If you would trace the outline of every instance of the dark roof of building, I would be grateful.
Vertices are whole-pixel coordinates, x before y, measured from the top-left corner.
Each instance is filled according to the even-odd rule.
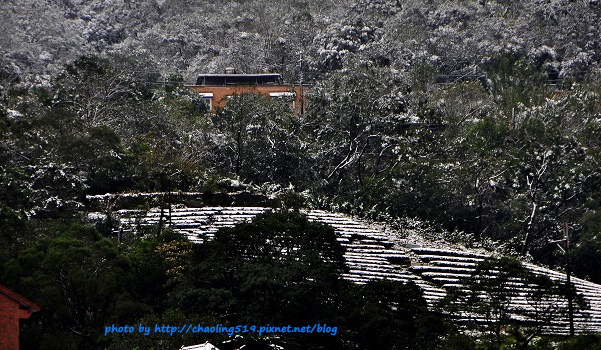
[[[202,74],[197,77],[196,85],[214,85],[218,86],[227,85],[277,85],[281,84],[281,75],[276,73],[263,73],[261,74]]]
[[[2,285],[0,285],[0,293],[1,293],[14,300],[20,304],[20,306],[25,307],[31,308],[32,312],[36,312],[41,310],[41,308],[36,304],[30,301],[29,300],[13,291]]]

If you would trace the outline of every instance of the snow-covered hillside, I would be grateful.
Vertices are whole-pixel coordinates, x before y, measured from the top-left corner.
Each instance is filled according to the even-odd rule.
[[[422,241],[417,245],[409,239],[399,239],[383,225],[368,223],[346,215],[310,209],[306,214],[310,220],[325,223],[334,227],[339,241],[346,249],[345,257],[349,270],[343,277],[357,283],[363,283],[375,279],[384,279],[401,283],[414,282],[423,290],[424,296],[432,308],[436,306],[453,290],[466,288],[466,279],[473,277],[478,264],[495,254],[436,241]],[[162,210],[158,208],[145,212],[137,210],[120,210],[115,212],[121,223],[121,233],[136,232],[136,227],[162,224],[184,235],[193,242],[200,243],[210,239],[221,228],[252,220],[256,215],[272,209],[264,207],[184,207],[180,206]],[[573,320],[577,333],[601,331],[601,286],[578,278],[571,278],[573,283],[590,308],[576,313]],[[567,301],[560,298],[545,300],[542,307],[532,299],[533,287],[523,280],[514,280],[516,294],[507,301],[514,318],[527,321],[532,314],[543,309],[565,309]],[[555,311],[552,322],[544,331],[549,334],[569,334],[569,326],[566,314]],[[548,276],[553,280],[565,281],[565,274],[529,263],[524,263],[527,269],[537,275]],[[465,314],[456,314],[459,322],[485,322],[490,321],[481,316]],[[488,276],[495,279],[495,272]]]

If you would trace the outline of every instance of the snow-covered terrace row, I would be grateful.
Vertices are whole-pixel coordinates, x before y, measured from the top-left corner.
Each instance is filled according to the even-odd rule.
[[[483,261],[489,255],[468,251],[441,249],[426,247],[417,247],[410,250],[424,263],[412,265],[410,270],[444,289],[455,288],[464,288],[461,279],[470,277],[478,262]],[[574,314],[575,329],[580,332],[591,331],[601,331],[601,286],[594,283],[573,277],[571,281],[582,295],[589,305],[589,309]],[[528,301],[526,296],[530,288],[518,281],[511,283],[520,294],[512,299],[511,308],[532,311],[533,307]],[[528,263],[524,263],[525,267],[534,273],[547,276],[554,280],[565,281],[567,276],[563,273]],[[556,334],[567,334],[569,329],[555,324],[546,331]],[[490,277],[494,279],[494,270]],[[563,305],[566,301],[558,302]]]
[[[490,256],[484,253],[466,250],[439,249],[435,245],[393,249],[394,244],[389,239],[388,233],[382,228],[368,225],[360,221],[344,215],[320,211],[307,211],[308,219],[331,225],[337,234],[337,239],[346,249],[345,257],[349,270],[343,277],[356,283],[365,283],[371,280],[380,279],[403,282],[414,281],[424,292],[424,297],[432,306],[444,297],[448,288],[455,287],[462,288],[461,279],[470,276],[477,264]],[[123,230],[135,230],[137,225],[155,225],[162,221],[164,225],[180,232],[194,242],[201,243],[211,239],[220,228],[233,226],[239,223],[249,221],[258,214],[271,209],[263,207],[205,207],[201,208],[172,208],[168,210],[152,209],[148,213],[132,210],[121,210],[116,213],[120,216]],[[578,291],[583,294],[590,306],[586,313],[575,315],[575,324],[578,331],[601,331],[601,286],[584,280],[573,278]],[[565,280],[565,274],[531,264],[524,264],[529,270],[559,280]],[[548,331],[557,334],[568,333],[567,329],[562,322],[558,322]],[[517,309],[528,307],[524,299],[518,297],[512,306]]]
[[[446,293],[441,289],[422,279],[404,267],[410,261],[406,250],[400,249],[393,249],[386,233],[346,216],[322,211],[308,211],[306,216],[311,220],[328,224],[333,227],[338,235],[337,239],[346,249],[345,257],[350,270],[344,277],[358,283],[364,283],[373,279],[385,279],[404,282],[413,281],[423,288],[426,299],[432,302],[440,299]],[[137,225],[155,225],[162,221],[164,225],[172,228],[182,233],[193,242],[201,243],[212,238],[220,228],[233,226],[238,223],[249,221],[256,215],[270,209],[259,207],[205,207],[201,208],[180,208],[164,209],[162,213],[160,209],[152,209],[146,213],[134,210],[121,210],[117,212],[124,230],[135,230]]]

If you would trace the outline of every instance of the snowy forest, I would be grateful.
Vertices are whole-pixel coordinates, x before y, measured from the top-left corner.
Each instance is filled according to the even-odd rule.
[[[262,260],[250,267],[236,259],[241,245],[222,236],[205,245],[192,246],[169,230],[120,240],[114,235],[115,222],[91,222],[89,196],[113,193],[229,192],[241,191],[273,197],[281,208],[313,208],[346,213],[398,227],[408,226],[468,246],[487,249],[564,271],[566,255],[551,242],[562,238],[562,224],[570,225],[572,274],[601,284],[601,4],[594,0],[225,0],[2,0],[0,8],[0,283],[45,307],[21,329],[22,349],[178,349],[182,338],[104,336],[102,327],[112,324],[285,322],[290,314],[301,320],[309,314],[339,324],[340,334],[326,337],[284,336],[278,345],[288,349],[599,349],[601,335],[521,341],[519,335],[493,340],[467,335],[435,309],[430,311],[414,286],[385,282],[357,286],[339,279],[344,262],[327,228],[309,225],[294,213],[282,214],[294,230],[315,230],[323,245],[300,242],[309,252],[287,268]],[[288,84],[308,83],[306,112],[297,116],[281,102],[253,94],[237,95],[214,113],[207,111],[199,95],[185,88],[201,73],[222,73],[227,66],[243,73],[279,72]],[[285,279],[308,273],[319,287],[289,286]],[[257,338],[246,342],[247,349],[269,349],[274,341]],[[279,228],[276,218],[266,216],[252,225]],[[219,266],[237,266],[247,269],[228,278]],[[196,335],[195,341],[227,342],[227,337]],[[239,286],[250,287],[255,302],[248,304]],[[278,281],[265,280],[264,269],[277,269]],[[253,234],[238,233],[253,247]],[[314,253],[327,257],[327,263],[312,260]],[[275,308],[279,299],[298,303]],[[306,305],[305,313],[298,313],[297,305]]]

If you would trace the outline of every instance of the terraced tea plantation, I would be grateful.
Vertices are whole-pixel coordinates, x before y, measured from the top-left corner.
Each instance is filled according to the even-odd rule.
[[[407,240],[392,239],[394,235],[382,226],[369,224],[345,215],[314,210],[306,212],[307,218],[330,225],[334,228],[339,242],[346,248],[345,258],[349,269],[343,277],[356,283],[363,283],[375,279],[385,279],[393,281],[406,282],[412,281],[422,289],[426,300],[433,307],[437,307],[451,290],[463,290],[468,287],[464,284],[473,274],[478,264],[493,254],[468,249],[458,246],[449,248],[448,243],[443,246],[436,242],[416,244]],[[174,207],[169,210],[152,209],[147,212],[132,210],[120,210],[116,212],[120,220],[122,232],[134,232],[142,226],[162,224],[184,235],[193,243],[202,243],[211,239],[220,228],[233,226],[239,223],[252,220],[256,215],[271,209],[264,207]],[[589,307],[583,311],[576,310],[574,314],[574,328],[577,333],[601,331],[601,286],[582,279],[572,278],[572,282]],[[525,281],[516,280],[511,282],[515,292],[507,303],[507,310],[513,310],[513,319],[529,321],[521,312],[528,314],[541,310],[567,309],[567,301],[562,298],[552,298],[536,302],[531,299],[533,292]],[[555,315],[551,325],[544,328],[546,334],[569,334],[568,317]],[[556,281],[565,281],[565,273],[527,263],[523,264],[533,274],[547,276]],[[472,314],[459,313],[455,316],[458,321],[471,322],[484,322],[491,321]],[[495,272],[491,272],[488,278],[495,278]]]

